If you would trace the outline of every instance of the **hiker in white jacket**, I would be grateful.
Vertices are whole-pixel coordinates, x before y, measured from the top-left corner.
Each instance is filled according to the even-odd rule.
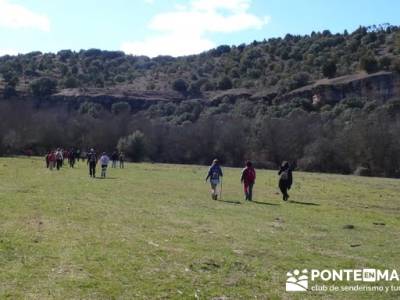
[[[107,169],[110,159],[105,152],[103,152],[101,157],[100,158],[101,172],[101,178],[105,178],[106,177],[106,173]]]

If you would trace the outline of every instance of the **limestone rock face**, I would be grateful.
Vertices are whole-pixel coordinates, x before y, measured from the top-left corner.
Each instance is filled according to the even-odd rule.
[[[354,96],[383,102],[394,97],[400,97],[400,74],[384,71],[371,74],[360,73],[328,79],[321,79],[309,85],[291,91],[281,96],[274,86],[263,89],[245,89],[245,88],[206,92],[196,98],[191,98],[186,95],[173,91],[142,91],[134,89],[128,85],[122,85],[104,88],[84,88],[64,89],[48,97],[34,99],[28,92],[19,91],[17,98],[33,100],[38,107],[42,107],[58,105],[65,105],[71,108],[75,108],[86,101],[98,103],[109,109],[113,103],[121,101],[128,102],[133,112],[142,110],[160,102],[178,102],[190,99],[195,101],[199,101],[202,105],[217,106],[223,101],[228,101],[233,104],[239,99],[246,99],[255,102],[265,102],[269,104],[281,104],[290,102],[297,98],[305,98],[315,105],[335,104],[346,98]],[[0,96],[2,91],[0,86]]]
[[[313,84],[297,89],[277,98],[277,102],[287,102],[298,97],[309,99],[314,102],[316,101],[320,104],[334,104],[339,102],[344,98],[353,96],[367,98],[382,101],[384,101],[395,96],[400,96],[400,76],[391,72],[385,72],[384,71],[371,74],[363,73],[339,77],[331,79],[323,79],[318,81]]]
[[[110,107],[114,102],[124,101],[130,104],[131,108],[134,110],[139,110],[144,109],[155,103],[162,102],[177,102],[182,101],[186,98],[177,92],[169,91],[162,92],[154,91],[141,91],[118,87],[114,87],[112,88],[85,88],[65,89],[51,96],[51,102],[57,102],[72,103],[79,104],[85,101],[88,101],[102,104],[105,107]]]

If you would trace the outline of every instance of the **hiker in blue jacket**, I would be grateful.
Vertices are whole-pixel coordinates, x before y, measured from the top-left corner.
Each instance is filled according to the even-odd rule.
[[[217,188],[220,182],[220,177],[224,177],[223,176],[222,170],[219,164],[218,159],[214,159],[211,166],[210,167],[207,176],[205,180],[207,182],[208,179],[210,179],[211,189],[211,195],[213,200],[217,200],[218,199]]]

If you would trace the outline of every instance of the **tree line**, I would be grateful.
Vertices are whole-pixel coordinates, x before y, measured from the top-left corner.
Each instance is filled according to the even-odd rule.
[[[17,154],[29,149],[35,154],[40,155],[59,146],[86,149],[93,147],[102,151],[110,152],[117,148],[125,152],[128,158],[133,161],[144,161],[197,164],[208,164],[214,157],[218,157],[223,164],[231,166],[241,166],[246,159],[251,159],[257,167],[268,168],[276,168],[284,160],[295,162],[299,170],[377,176],[400,177],[400,99],[395,99],[382,103],[366,99],[349,98],[331,107],[316,111],[306,104],[306,99],[301,99],[282,106],[266,106],[263,102],[255,103],[244,100],[229,104],[223,101],[216,106],[199,106],[193,103],[165,103],[153,106],[146,110],[132,114],[123,103],[116,104],[110,111],[97,104],[83,103],[79,109],[72,109],[68,107],[52,106],[38,109],[31,101],[0,101],[0,155]],[[190,116],[183,120],[180,118],[185,115]]]

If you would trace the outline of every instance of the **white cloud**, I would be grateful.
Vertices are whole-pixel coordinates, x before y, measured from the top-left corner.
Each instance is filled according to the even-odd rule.
[[[177,56],[198,53],[206,49],[210,49],[214,47],[214,43],[206,39],[201,36],[192,36],[188,39],[182,40],[182,36],[178,33],[172,33],[165,35],[161,35],[149,38],[142,41],[133,42],[129,42],[123,43],[121,48],[124,52],[139,55],[146,55],[152,57],[158,56],[160,54]]]
[[[123,43],[121,47],[124,52],[132,54],[154,56],[161,54],[177,56],[191,54],[195,54],[211,48],[215,47],[214,43],[205,36],[209,33],[230,33],[253,29],[259,30],[270,21],[270,17],[260,17],[248,12],[251,5],[251,0],[193,0],[187,5],[176,5],[174,11],[161,13],[153,17],[148,24],[148,28],[159,33],[157,35],[140,41],[128,42]]]
[[[196,10],[205,11],[214,11],[220,9],[225,9],[234,12],[244,12],[248,10],[251,4],[251,0],[195,0],[191,2],[192,7]]]
[[[39,14],[33,12],[21,5],[15,4],[10,3],[9,0],[0,0],[0,27],[10,28],[13,29],[30,28],[48,32],[50,29],[50,22],[47,16]]]

